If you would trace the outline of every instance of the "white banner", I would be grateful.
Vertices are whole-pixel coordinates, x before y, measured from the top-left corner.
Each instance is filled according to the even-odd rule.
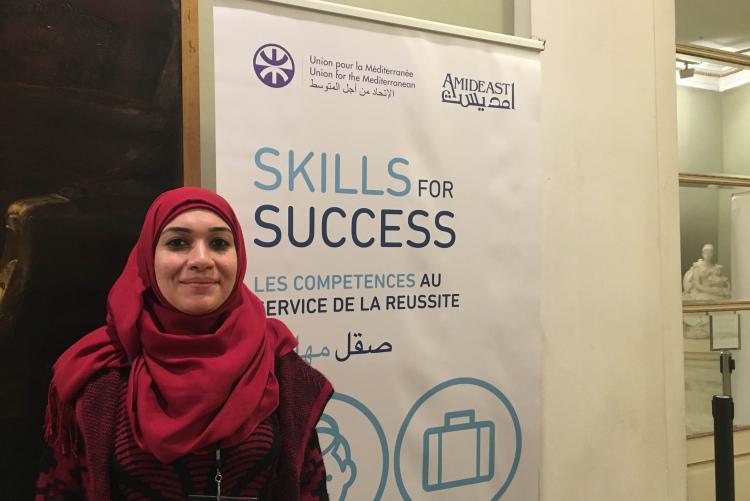
[[[214,2],[217,191],[232,203],[245,229],[248,249],[248,284],[265,302],[268,315],[280,317],[299,336],[299,354],[330,378],[337,392],[317,427],[327,468],[331,500],[403,499],[530,500],[538,499],[539,399],[539,212],[541,191],[538,166],[539,64],[536,52],[264,2],[238,0]]]

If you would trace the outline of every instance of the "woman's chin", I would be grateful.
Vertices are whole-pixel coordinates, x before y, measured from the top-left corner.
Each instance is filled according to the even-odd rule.
[[[199,298],[195,300],[182,302],[174,306],[181,312],[192,315],[199,315],[208,314],[214,311],[222,304],[217,300],[213,298],[203,298]]]

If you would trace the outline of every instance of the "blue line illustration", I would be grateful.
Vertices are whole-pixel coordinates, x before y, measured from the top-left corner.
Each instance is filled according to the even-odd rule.
[[[341,433],[337,422],[334,418],[327,414],[323,414],[316,428],[317,432],[321,438],[328,435],[330,439],[326,448],[322,450],[322,455],[325,457],[331,456],[335,461],[335,465],[338,469],[329,468],[327,476],[327,482],[333,482],[335,476],[337,481],[336,484],[341,484],[340,492],[338,501],[345,501],[349,491],[349,489],[357,478],[357,467],[352,458],[351,448],[348,441]]]
[[[429,428],[422,433],[423,459],[423,475],[421,487],[423,491],[436,491],[489,481],[496,477],[494,452],[495,436],[494,423],[490,421],[475,421],[475,411],[470,409],[444,413],[444,423],[440,426]],[[498,501],[509,488],[517,472],[521,459],[523,444],[521,425],[519,418],[509,399],[496,387],[485,381],[470,377],[460,377],[448,380],[433,387],[418,399],[407,413],[396,438],[394,453],[394,474],[399,493],[404,501],[412,501],[401,472],[401,453],[407,431],[413,419],[422,406],[431,398],[445,389],[456,386],[472,386],[482,388],[497,398],[508,413],[513,425],[514,445],[510,445],[514,452],[513,461],[499,488],[491,497],[491,501]],[[446,428],[454,430],[453,426],[462,427],[460,431],[471,434],[471,440],[477,440],[476,475],[468,476],[464,474],[454,479],[450,475],[454,472],[445,471],[445,458],[449,457],[446,448],[447,437]],[[458,418],[466,419],[464,423],[455,423]]]
[[[358,477],[357,462],[364,458],[369,458],[377,448],[369,447],[365,450],[353,450],[349,442],[340,429],[339,422],[329,413],[324,413],[316,427],[321,441],[321,445],[325,444],[322,451],[324,457],[329,468],[327,481],[334,485],[330,485],[329,491],[333,499],[344,501],[352,496],[353,487]],[[352,407],[367,419],[375,432],[382,457],[382,469],[376,491],[372,499],[378,501],[382,498],[386,485],[388,476],[390,455],[387,440],[383,429],[375,415],[360,401],[348,395],[336,392],[331,398],[332,401],[338,401]],[[334,462],[328,461],[329,456]]]
[[[444,413],[444,425],[428,428],[423,435],[423,467],[422,484],[425,491],[443,490],[461,486],[490,481],[494,477],[495,465],[495,424],[491,421],[475,421],[475,410],[464,410]],[[474,450],[471,458],[465,458],[468,464],[474,462],[473,474],[468,475],[459,471],[450,471],[443,460],[446,455],[455,455],[457,451],[445,450],[443,437],[450,434],[456,440],[474,444]],[[481,454],[484,448],[486,456]],[[433,444],[437,443],[437,449]]]

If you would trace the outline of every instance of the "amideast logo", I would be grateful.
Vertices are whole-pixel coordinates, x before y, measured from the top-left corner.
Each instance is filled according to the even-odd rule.
[[[515,110],[515,82],[490,81],[464,77],[458,77],[447,73],[443,81],[441,98],[442,102],[450,104],[457,104],[465,108],[473,107],[480,111],[487,109],[498,109]]]

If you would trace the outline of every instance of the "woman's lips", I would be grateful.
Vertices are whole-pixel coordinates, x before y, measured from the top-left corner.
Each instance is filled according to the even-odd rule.
[[[214,280],[198,279],[193,279],[189,280],[181,280],[180,284],[188,286],[193,288],[200,289],[207,289],[213,286],[218,284],[218,281]]]

